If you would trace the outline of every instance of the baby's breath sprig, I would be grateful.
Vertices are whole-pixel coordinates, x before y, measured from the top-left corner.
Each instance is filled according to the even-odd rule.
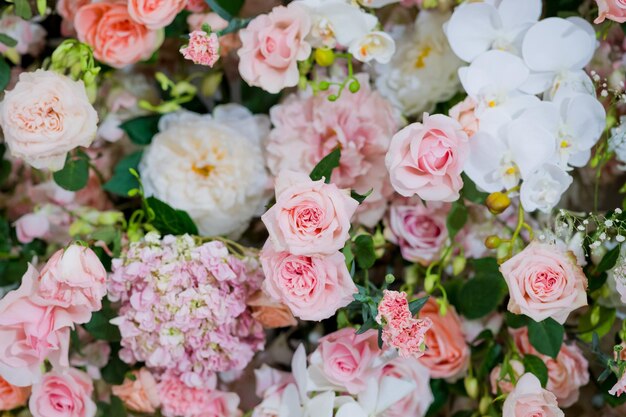
[[[591,242],[589,246],[592,249],[598,248],[603,244],[609,242],[623,243],[626,239],[626,219],[621,208],[617,208],[605,215],[591,212],[587,213],[577,213],[563,209],[560,210],[555,220],[555,231],[557,235],[571,235],[576,233],[580,233],[584,234],[585,239]]]

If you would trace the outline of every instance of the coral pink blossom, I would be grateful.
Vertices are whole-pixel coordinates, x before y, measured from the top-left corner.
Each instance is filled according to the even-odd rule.
[[[530,416],[553,417],[564,417],[563,411],[558,408],[557,401],[554,394],[542,388],[540,382],[537,377],[530,373],[526,373],[518,380],[514,390],[508,395],[503,405],[503,417],[526,417]]]
[[[425,342],[428,348],[424,354],[419,360],[425,366],[429,368],[432,378],[445,378],[451,380],[456,380],[464,374],[469,364],[470,352],[465,340],[460,320],[453,306],[449,305],[445,315],[441,314],[436,300],[431,297],[420,311],[420,318],[429,318],[432,322],[432,328],[426,333]]]
[[[186,4],[185,8],[193,13],[200,13],[204,12],[209,9],[207,2],[204,0],[187,0],[187,4]]]
[[[427,347],[426,343],[425,336],[433,324],[430,318],[426,317],[422,319],[410,318],[406,320],[398,321],[391,321],[383,328],[382,339],[385,344],[398,350],[400,357],[407,358],[419,358],[423,356]]]
[[[297,2],[292,2],[287,7],[277,6],[269,14],[258,16],[252,20],[246,29],[241,30],[239,34],[242,41],[242,48],[237,52],[240,58],[239,71],[243,79],[250,85],[260,87],[271,93],[279,93],[283,88],[297,86],[299,79],[297,62],[307,59],[311,52],[311,46],[304,39],[311,29],[311,20],[308,9]]]
[[[620,396],[624,393],[626,392],[626,372],[609,391],[609,394],[619,397]]]
[[[410,312],[406,293],[397,291],[383,290],[383,297],[378,306],[378,314],[376,318],[377,323],[382,323],[382,319],[384,319],[386,323],[390,323],[394,321],[405,321],[411,318],[412,316]]]
[[[45,374],[41,382],[33,386],[32,393],[29,403],[29,409],[34,417],[94,417],[96,414],[96,405],[91,398],[93,390],[93,383],[87,374],[74,368],[71,368],[63,372],[53,371],[49,373]]]
[[[158,33],[137,22],[133,21],[128,12],[127,6],[122,3],[113,3],[104,2],[85,5],[78,10],[74,19],[74,23],[79,40],[91,46],[95,57],[105,63],[116,68],[120,68],[149,58],[158,46],[160,41]]]
[[[468,96],[466,99],[453,106],[449,111],[449,116],[458,121],[467,135],[471,138],[479,129],[479,121],[474,112],[476,104],[472,98]]]
[[[135,411],[141,413],[155,413],[161,402],[160,400],[156,382],[152,374],[146,368],[142,368],[132,372],[134,380],[126,378],[122,385],[112,387],[113,394],[121,399],[129,410]]]
[[[508,285],[510,297],[508,310],[515,314],[524,314],[538,322],[550,317],[562,324],[572,311],[587,305],[587,279],[573,254],[566,252],[554,245],[533,241],[522,251],[501,265],[500,269]]]
[[[144,25],[149,29],[155,30],[165,27],[171,23],[179,12],[185,8],[187,0],[128,0],[128,14],[134,21]]]
[[[293,255],[288,252],[279,252],[274,249],[272,244],[268,240],[261,253],[260,258],[266,278],[263,284],[264,289],[270,297],[288,306],[294,315],[304,320],[322,320],[332,316],[340,308],[347,306],[353,299],[353,295],[358,292],[345,263],[345,256],[340,252],[336,252],[330,255],[316,256]]]
[[[386,157],[386,165],[390,175],[391,182],[395,190],[402,195],[408,197],[417,194],[421,199],[429,201],[443,201],[450,202],[459,199],[459,192],[463,185],[461,173],[469,153],[469,147],[467,135],[458,122],[448,116],[424,114],[423,123],[414,123],[399,131],[392,139],[390,147]]]
[[[598,7],[598,11],[599,15],[593,22],[597,24],[602,23],[606,19],[608,19],[620,23],[626,22],[626,0],[596,0]]]
[[[217,34],[213,33],[209,34],[203,31],[197,30],[190,33],[190,37],[189,44],[181,48],[180,51],[185,59],[193,61],[194,63],[211,67],[216,63],[219,58],[219,40]]]
[[[282,171],[276,181],[276,203],[261,217],[268,230],[271,241],[277,251],[287,251],[294,255],[330,255],[342,248],[349,236],[350,220],[358,206],[358,202],[352,198],[347,190],[342,190],[333,184],[326,184],[323,180],[313,181],[307,175],[298,172]]]
[[[30,387],[18,387],[11,384],[1,377],[0,378],[0,411],[8,411],[25,405],[30,395],[31,390]]]
[[[247,305],[252,308],[252,317],[264,326],[264,328],[277,328],[297,325],[297,322],[290,310],[289,307],[284,304],[275,301],[268,296],[263,291],[259,290],[250,296],[247,302]]]
[[[384,214],[388,198],[393,192],[390,186],[384,160],[392,137],[399,127],[398,118],[391,104],[378,93],[369,87],[369,81],[365,75],[358,75],[361,86],[358,92],[342,94],[336,101],[330,102],[327,97],[337,91],[321,92],[317,94],[303,93],[290,95],[285,101],[270,110],[271,120],[274,126],[267,140],[267,163],[272,174],[277,175],[282,170],[287,169],[309,173],[321,159],[337,147],[341,148],[340,165],[332,171],[331,182],[342,188],[349,188],[363,194],[373,190],[357,211],[357,222],[370,227],[375,226]]]

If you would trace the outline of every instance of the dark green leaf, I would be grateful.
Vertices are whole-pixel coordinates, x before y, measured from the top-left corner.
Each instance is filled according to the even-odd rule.
[[[240,10],[244,3],[244,0],[205,0],[213,12],[217,13],[221,17],[225,20],[229,21],[238,14]]]
[[[486,316],[497,308],[508,291],[506,283],[500,272],[487,267],[480,269],[475,269],[477,275],[464,283],[460,290],[457,302],[462,314],[469,319],[477,319]],[[486,261],[483,265],[489,265]]]
[[[112,395],[110,401],[111,405],[110,406],[110,416],[113,417],[127,417],[127,412],[123,403],[121,399],[114,395]]]
[[[121,336],[118,327],[110,323],[110,320],[116,317],[117,313],[112,308],[109,302],[105,299],[102,310],[93,313],[90,321],[82,326],[96,339],[112,342],[117,342],[121,340]]]
[[[310,174],[310,178],[314,181],[324,179],[326,183],[329,183],[330,181],[333,169],[338,167],[340,163],[341,151],[339,147],[337,147],[327,155],[315,166]]]
[[[523,361],[525,372],[529,372],[535,375],[539,380],[543,388],[545,388],[548,381],[548,369],[543,360],[536,356],[531,354],[528,354],[523,357]]]
[[[429,408],[426,414],[426,417],[432,417],[437,416],[442,409],[446,405],[449,395],[448,384],[444,380],[440,379],[430,379],[430,387],[434,397],[434,401],[431,403]]]
[[[615,266],[620,255],[620,246],[622,245],[618,245],[612,249],[605,254],[600,262],[595,269],[596,272],[599,273],[605,272],[611,269]]]
[[[17,45],[17,40],[6,34],[2,33],[0,33],[0,43],[1,43],[9,47],[13,47]]]
[[[466,199],[477,204],[483,204],[489,194],[478,190],[474,182],[464,173],[462,175],[463,183],[463,187],[461,191],[461,196]]]
[[[132,189],[135,189],[139,187],[139,182],[129,171],[130,168],[137,170],[140,161],[143,153],[141,150],[128,155],[119,161],[114,170],[113,175],[110,180],[103,185],[103,189],[111,193],[122,196],[128,196],[128,192]]]
[[[505,321],[507,326],[515,329],[523,327],[528,325],[528,323],[530,320],[527,316],[523,315],[517,315],[506,311],[505,316]]]
[[[376,256],[373,239],[370,235],[360,235],[355,238],[353,253],[354,251],[354,256],[358,265],[361,269],[367,269],[371,268],[374,264],[376,260]]]
[[[165,27],[164,34],[166,38],[178,38],[189,33],[189,27],[187,23],[187,17],[191,14],[188,10],[183,10],[176,16],[172,23]]]
[[[86,186],[89,178],[89,164],[88,160],[82,157],[72,157],[69,154],[64,166],[61,170],[54,172],[53,177],[56,183],[63,188],[69,191],[78,191]]]
[[[15,14],[20,17],[26,20],[28,20],[33,17],[32,16],[32,10],[28,0],[15,0]]]
[[[610,332],[616,317],[616,309],[604,307],[599,305],[596,305],[580,317],[578,328],[579,336],[584,342],[592,342],[593,334],[597,334],[600,338],[606,335]],[[592,324],[592,316],[595,315],[597,320],[595,324]]]
[[[158,125],[161,115],[153,115],[141,116],[127,121],[121,124],[120,128],[126,132],[132,142],[139,145],[148,145],[151,143],[152,139],[158,132]]]
[[[564,331],[564,327],[551,318],[547,318],[541,322],[537,322],[533,320],[529,320],[528,327],[530,344],[539,352],[549,356],[552,358],[556,358],[563,342]]]
[[[270,108],[279,102],[280,94],[271,94],[258,87],[249,86],[245,81],[241,81],[241,100],[243,105],[255,114],[264,113],[268,113]]]
[[[152,221],[152,225],[158,229],[161,233],[166,234],[178,235],[187,234],[196,235],[198,234],[198,230],[195,224],[186,211],[175,209],[163,202],[153,197],[150,197],[146,200],[149,207],[154,211],[155,217]]]
[[[466,207],[460,199],[452,204],[452,208],[448,214],[446,224],[447,222],[448,234],[452,240],[456,235],[463,227],[467,221],[468,217],[468,211]]]
[[[364,323],[356,332],[357,336],[359,334],[365,333],[366,331],[376,327],[377,325],[376,321],[372,318],[371,318],[365,322]]]
[[[502,351],[502,346],[491,341],[489,347],[486,352],[479,369],[478,368],[477,378],[482,379],[488,375],[494,367],[498,364]]]
[[[421,298],[414,300],[409,303],[409,309],[412,315],[415,315],[419,313],[419,312],[422,308],[427,302],[430,296],[426,296]]]
[[[351,190],[351,197],[356,200],[359,204],[362,204],[365,199],[373,192],[373,189],[370,189],[367,193],[363,194],[360,194],[353,190]]]
[[[115,385],[119,385],[123,383],[126,374],[130,369],[128,365],[119,358],[119,343],[113,343],[111,355],[107,364],[101,371],[102,377],[104,381],[110,384]]]
[[[9,83],[10,81],[11,73],[11,69],[10,67],[3,56],[0,56],[0,91],[5,89]]]

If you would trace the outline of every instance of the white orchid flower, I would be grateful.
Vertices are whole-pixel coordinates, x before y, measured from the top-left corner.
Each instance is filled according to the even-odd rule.
[[[395,51],[395,42],[389,34],[381,31],[375,31],[369,33],[353,42],[349,48],[349,52],[353,54],[354,58],[362,62],[369,62],[373,60],[383,64],[385,64],[389,62]]]
[[[559,202],[563,193],[567,190],[573,181],[572,177],[568,174],[559,166],[552,164],[544,164],[540,168],[529,175],[523,182],[520,189],[520,200],[524,210],[531,212],[538,210],[548,214]]]
[[[416,388],[414,383],[412,382],[389,376],[383,376],[380,380],[370,379],[367,384],[367,388],[358,395],[357,402],[354,398],[345,396],[336,398],[335,405],[338,408],[335,417],[375,417],[380,415],[391,406],[412,392]]]

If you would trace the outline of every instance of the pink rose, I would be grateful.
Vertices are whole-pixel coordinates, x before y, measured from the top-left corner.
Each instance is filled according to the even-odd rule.
[[[37,23],[28,21],[16,16],[10,15],[5,15],[0,20],[0,32],[9,36],[17,41],[17,45],[12,48],[20,55],[30,54],[34,56],[38,55],[45,45],[45,41],[46,31]],[[0,45],[0,53],[4,53],[10,48],[1,42]]]
[[[0,376],[13,385],[22,386],[28,386],[39,380],[42,370],[41,366],[46,358],[55,366],[69,367],[68,354],[70,329],[73,325],[71,318],[64,310],[49,306],[45,307],[34,304],[30,298],[33,291],[34,280],[38,277],[37,270],[30,264],[19,288],[8,293],[0,302]]]
[[[434,397],[429,384],[430,379],[429,370],[413,359],[397,358],[383,366],[383,375],[394,377],[411,382],[416,385],[411,394],[405,396],[399,401],[395,403],[382,413],[380,417],[406,417],[410,416],[415,417],[424,416],[429,407],[434,402]]]
[[[493,368],[490,374],[490,383],[493,395],[504,394],[508,394],[514,390],[514,385],[511,379],[511,375],[508,373],[502,374],[502,365],[498,365]],[[525,372],[525,368],[522,362],[514,359],[509,361],[510,368],[514,376],[514,380],[518,379]]]
[[[142,368],[132,372],[135,378],[134,380],[126,378],[122,385],[112,387],[112,393],[121,399],[129,410],[141,413],[155,413],[160,404],[160,399],[158,393],[156,381],[150,372],[146,368]]]
[[[377,331],[369,330],[358,336],[354,328],[344,328],[321,338],[317,349],[311,354],[309,374],[317,390],[321,391],[327,389],[345,390],[352,394],[356,394],[365,390],[368,379],[378,377],[382,369],[374,363],[380,357],[380,351],[377,344]]]
[[[186,6],[186,10],[188,10],[194,13],[201,13],[207,10],[208,10],[208,5],[206,1],[204,0],[188,0]]]
[[[134,21],[144,25],[149,29],[153,30],[160,29],[172,23],[177,14],[185,8],[187,0],[128,0],[128,14]]]
[[[263,284],[264,289],[270,297],[288,306],[294,315],[304,320],[322,320],[332,316],[338,309],[347,306],[353,299],[353,294],[358,292],[345,263],[345,256],[340,252],[336,252],[330,255],[316,256],[293,255],[288,252],[277,252],[269,240],[264,246],[260,256],[261,261],[266,278]]]
[[[99,60],[115,68],[120,68],[150,58],[155,49],[159,46],[161,40],[157,32],[149,29],[145,26],[132,20],[126,5],[122,3],[103,3],[91,3],[80,8],[76,14],[74,21],[78,39],[82,42],[86,43],[93,48],[94,56]]]
[[[11,384],[1,377],[0,378],[0,411],[8,411],[25,405],[27,401],[31,391],[30,387],[18,387]]]
[[[260,15],[253,19],[247,27],[239,32],[243,47],[237,52],[240,58],[239,71],[243,79],[251,86],[258,86],[271,93],[278,93],[282,88],[297,86],[299,79],[299,74],[297,62],[307,59],[311,52],[311,46],[304,39],[310,31],[311,25],[310,11],[305,7],[295,2],[285,6],[277,6],[268,14]]]
[[[91,3],[91,0],[58,0],[56,4],[56,8],[57,12],[63,19],[61,26],[61,32],[63,36],[67,36],[69,37],[75,34],[74,25],[74,19],[76,14],[81,7],[90,3]]]
[[[438,305],[435,299],[431,297],[420,311],[419,317],[423,319],[428,318],[432,321],[432,326],[426,334],[426,345],[428,349],[418,361],[429,369],[432,378],[445,378],[454,381],[462,377],[466,371],[469,364],[470,350],[466,343],[462,328],[461,322],[453,306],[449,305],[445,315],[440,314]]]
[[[626,0],[596,0],[598,7],[598,11],[599,15],[593,22],[597,24],[602,23],[606,19],[612,20],[619,23],[623,23],[626,22]]]
[[[581,267],[577,265],[575,257],[553,245],[533,241],[522,251],[501,265],[500,269],[508,285],[510,296],[508,310],[515,314],[524,314],[538,322],[550,317],[563,325],[571,311],[587,305],[587,297],[586,293],[587,279]]]
[[[17,238],[19,242],[24,244],[32,242],[35,239],[43,238],[49,234],[50,230],[50,223],[45,213],[41,211],[27,214],[18,219],[15,223]]]
[[[6,142],[12,155],[24,160],[36,169],[46,168],[59,171],[64,165],[67,153],[77,147],[88,147],[95,138],[98,119],[97,113],[89,101],[82,81],[74,81],[68,77],[51,71],[39,70],[31,73],[21,73],[16,87],[5,94],[4,99],[0,105],[0,121]]]
[[[476,104],[472,98],[468,96],[466,99],[453,106],[449,111],[449,116],[458,121],[467,135],[471,137],[479,130],[479,120],[476,116],[474,111],[476,106]]]
[[[556,397],[550,392],[542,388],[540,382],[537,377],[530,373],[526,373],[518,380],[514,390],[508,395],[503,405],[503,417],[527,417],[531,416],[552,417],[564,417],[563,411],[558,408]]]
[[[93,383],[87,374],[74,368],[70,368],[64,372],[53,371],[45,374],[41,382],[33,386],[29,406],[30,411],[34,417],[91,417],[95,416],[97,410],[96,405],[91,398],[93,390]]]
[[[295,255],[330,255],[344,247],[346,241],[349,237],[350,220],[358,206],[358,202],[350,197],[349,192],[339,189],[335,184],[326,184],[323,180],[313,181],[305,174],[287,171],[282,171],[276,180],[276,203],[261,217],[268,230],[271,241],[277,251],[287,251]]]
[[[459,199],[459,192],[463,185],[461,174],[469,152],[468,137],[456,120],[444,115],[429,115],[425,113],[422,123],[414,123],[399,131],[392,139],[390,147],[385,160],[394,189],[403,196],[408,197],[417,194],[422,200],[451,202]]]
[[[78,245],[71,245],[66,249],[57,251],[48,261],[42,270],[36,282],[35,289],[32,299],[35,303],[44,306],[57,306],[67,310],[75,323],[85,323],[90,320],[92,312],[100,310],[102,306],[101,301],[106,293],[106,270],[95,253],[89,248]]]
[[[390,206],[388,218],[385,222],[384,236],[391,242],[399,246],[404,259],[426,265],[439,258],[440,254],[448,239],[448,232],[446,224],[447,214],[450,208],[449,204],[441,203],[433,203],[426,205],[417,198],[411,199],[396,199]]]

